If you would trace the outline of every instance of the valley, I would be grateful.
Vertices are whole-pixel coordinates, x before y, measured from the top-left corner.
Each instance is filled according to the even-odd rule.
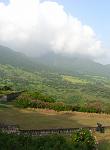
[[[110,150],[110,18],[110,1],[82,0],[69,0],[71,1],[63,0],[0,0],[0,150]]]
[[[89,63],[82,62],[78,59],[72,60],[76,62],[73,66],[71,58],[69,64],[67,63],[68,58],[59,58],[56,56],[51,56],[55,58],[50,60],[41,59],[47,62],[40,62],[39,58],[36,60],[28,57],[19,53],[14,52],[11,50],[6,48],[2,51],[0,51],[0,96],[2,96],[13,92],[20,91],[24,91],[19,98],[14,101],[10,102],[0,102],[0,122],[8,124],[15,124],[19,125],[23,129],[38,129],[61,128],[74,128],[78,127],[80,128],[90,126],[96,126],[97,122],[99,122],[106,126],[110,126],[110,79],[109,70],[106,66],[100,65],[95,62],[91,62],[90,60],[85,60]],[[102,137],[101,134],[94,133],[98,139],[99,143],[107,143],[109,146],[109,138],[105,139],[109,134],[108,130]],[[91,72],[86,64],[93,65],[92,70]],[[50,61],[55,60],[54,64]],[[1,58],[2,54],[5,58]],[[61,65],[65,62],[64,66]]]

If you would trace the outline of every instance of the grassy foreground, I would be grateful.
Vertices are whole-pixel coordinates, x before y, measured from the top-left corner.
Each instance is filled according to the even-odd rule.
[[[56,128],[65,127],[63,128],[71,127],[69,128],[75,127],[92,126],[96,126],[97,122],[99,122],[103,124],[104,125],[110,125],[110,115],[104,114],[87,113],[77,112],[56,112],[52,110],[38,109],[21,109],[10,106],[4,107],[4,106],[0,108],[0,122],[3,122],[12,124],[16,124],[20,125],[21,128],[26,129],[33,129],[50,128]]]
[[[99,122],[103,124],[104,125],[110,125],[110,115],[104,114],[87,113],[75,112],[56,112],[52,110],[36,109],[22,109],[16,108],[12,106],[8,105],[1,105],[0,108],[0,122],[2,122],[12,124],[17,124],[23,129],[33,129],[52,128],[58,128],[62,127],[67,128],[67,127],[71,128],[76,127],[92,126],[96,126],[96,123]],[[104,134],[93,132],[94,136],[96,136],[97,140],[99,143],[99,150],[109,150],[110,146],[110,130],[106,130]]]
[[[105,132],[106,133],[102,133],[94,132],[93,134],[96,138],[99,144],[98,145],[99,150],[110,150],[110,129],[106,129]]]

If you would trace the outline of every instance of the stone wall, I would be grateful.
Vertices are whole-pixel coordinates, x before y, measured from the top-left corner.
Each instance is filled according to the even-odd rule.
[[[74,131],[82,129],[80,128],[59,128],[47,129],[33,130],[23,130],[19,128],[20,127],[16,125],[12,125],[0,124],[0,130],[4,132],[10,133],[14,133],[19,135],[30,136],[44,136],[52,134],[62,134],[71,135]],[[91,131],[96,131],[96,127],[83,127],[83,129],[89,129]],[[105,130],[106,129],[110,129],[110,126],[103,126]]]

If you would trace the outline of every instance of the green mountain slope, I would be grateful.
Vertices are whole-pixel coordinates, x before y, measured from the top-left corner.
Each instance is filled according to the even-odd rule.
[[[97,76],[85,76],[87,75],[79,76],[73,76],[61,75],[57,73],[41,72],[32,73],[32,72],[25,71],[22,69],[17,68],[9,65],[0,65],[0,87],[7,86],[11,87],[14,90],[25,90],[33,92],[39,92],[47,96],[48,95],[53,97],[57,100],[55,101],[62,101],[68,103],[83,104],[88,101],[94,101],[99,100],[105,102],[109,102],[110,96],[110,80],[109,80],[106,78],[101,77]]]
[[[45,64],[51,67],[55,67],[56,69],[61,71],[65,73],[78,74],[87,74],[92,75],[105,76],[110,77],[110,65],[103,65],[95,62],[88,58],[80,57],[76,56],[78,57],[68,57],[64,56],[51,53],[52,54],[47,54],[41,57],[39,60],[40,63]]]
[[[94,62],[88,59],[80,58],[70,58],[63,56],[53,54],[40,57],[41,58],[33,59],[29,58],[22,54],[11,50],[5,47],[0,46],[0,86],[9,86],[13,88],[15,90],[23,90],[34,91],[34,92],[38,91],[44,94],[45,95],[53,96],[58,101],[63,101],[67,103],[74,103],[83,104],[88,101],[93,101],[100,100],[104,102],[109,102],[110,96],[110,78],[109,69],[109,65],[105,66],[102,65]]]
[[[15,51],[6,47],[2,46],[0,46],[0,64],[6,65],[4,64],[12,65],[12,66],[21,68],[29,71],[44,70],[46,69],[46,66],[42,65],[37,62],[37,58],[36,61],[31,58],[30,58],[23,54]]]
[[[110,77],[110,65],[103,65],[95,62],[87,58],[77,57],[70,57],[59,55],[53,53],[49,53],[45,55],[38,58],[30,58],[25,55],[21,53],[16,52],[6,47],[2,46],[0,46],[0,64],[7,64],[24,69],[30,71],[46,71],[59,73],[64,74],[68,74],[79,75],[77,74],[94,75]]]

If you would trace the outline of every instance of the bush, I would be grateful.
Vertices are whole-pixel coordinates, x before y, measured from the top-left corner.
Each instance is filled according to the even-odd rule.
[[[79,111],[80,110],[80,106],[76,105],[73,105],[72,107],[72,111]]]
[[[86,129],[80,129],[79,131],[75,131],[72,136],[72,141],[76,149],[85,150],[91,150],[95,149],[95,140],[93,136],[92,136],[90,131]]]
[[[69,142],[63,137],[59,135],[55,135],[40,137],[29,137],[17,135],[2,133],[0,133],[0,150],[75,150],[73,145]]]
[[[29,94],[31,95],[30,96],[34,99],[40,100],[46,102],[54,103],[56,98],[53,96],[51,96],[47,94],[43,94],[40,92],[33,92]]]
[[[88,112],[90,112],[93,113],[91,112],[100,113],[104,110],[102,110],[103,106],[103,103],[99,101],[91,101],[93,102],[88,102],[85,106],[85,107],[87,111]]]
[[[11,134],[4,133],[0,132],[0,150],[93,150],[93,149],[95,150],[95,141],[88,129],[86,130],[82,129],[82,130],[77,131],[73,133],[72,138],[68,138],[68,139],[60,135],[53,135],[47,136],[35,137],[19,135]]]
[[[26,108],[30,106],[31,102],[31,98],[26,94],[23,94],[19,96],[16,100],[16,106],[19,107]]]
[[[18,97],[16,101],[16,106],[19,107],[25,108],[29,107],[34,108],[48,109],[52,109],[56,111],[77,111],[81,112],[96,113],[102,113],[100,112],[110,113],[109,107],[110,107],[109,105],[106,105],[106,107],[102,107],[103,105],[103,103],[99,101],[95,101],[89,102],[82,106],[78,105],[69,105],[62,102],[55,102],[53,97],[53,100],[51,99],[52,97],[45,96],[47,97],[41,96],[39,93],[34,93],[36,94],[33,97],[38,97],[42,100],[36,99],[34,99],[34,101],[32,97],[33,96],[28,93],[24,93]],[[37,94],[37,96],[36,95]]]
[[[30,103],[30,107],[35,108],[40,108],[45,109],[43,108],[52,109],[58,111],[65,111],[70,109],[68,106],[61,102],[51,103],[47,102],[43,102],[39,100],[35,100],[37,101],[33,101]]]

